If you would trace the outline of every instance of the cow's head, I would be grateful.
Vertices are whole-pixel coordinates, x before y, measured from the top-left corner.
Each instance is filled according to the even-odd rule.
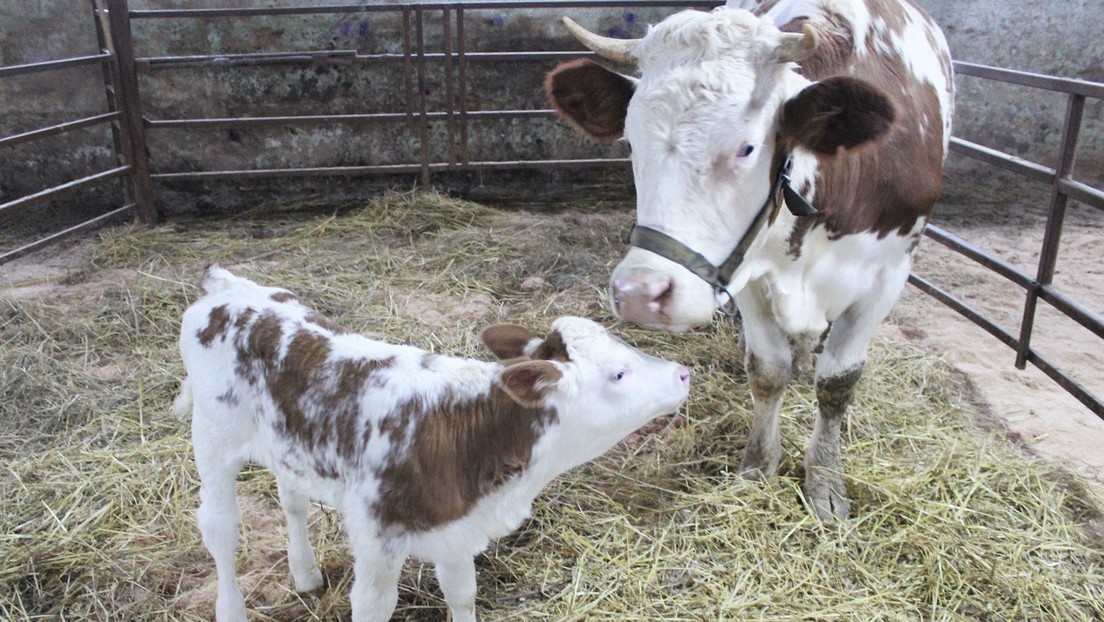
[[[637,199],[637,225],[659,231],[720,267],[767,203],[778,167],[784,156],[794,151],[827,155],[871,141],[884,134],[893,121],[893,108],[888,99],[867,82],[841,76],[813,84],[795,72],[796,64],[816,52],[818,37],[807,25],[801,33],[782,32],[770,22],[742,10],[720,8],[710,12],[686,11],[671,16],[649,30],[643,39],[630,41],[610,39],[589,33],[565,18],[565,24],[581,42],[606,58],[639,66],[640,79],[626,77],[587,60],[564,63],[549,74],[546,85],[553,106],[577,129],[597,141],[611,141],[623,136],[630,144]],[[652,251],[633,246],[612,273],[611,292],[615,312],[620,318],[651,328],[680,331],[708,322],[726,295],[687,268]],[[763,248],[767,229],[750,237],[745,260],[726,281],[727,291],[735,293],[751,279],[764,273]],[[811,180],[811,158],[805,158],[793,175]]]

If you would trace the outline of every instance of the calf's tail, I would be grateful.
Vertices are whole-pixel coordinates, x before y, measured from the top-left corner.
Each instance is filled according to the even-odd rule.
[[[181,381],[180,392],[173,402],[171,409],[172,414],[181,419],[185,418],[191,414],[193,406],[193,396],[190,378],[186,377]]]

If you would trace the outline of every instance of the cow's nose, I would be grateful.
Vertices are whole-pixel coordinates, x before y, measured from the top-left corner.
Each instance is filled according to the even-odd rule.
[[[663,325],[661,314],[663,304],[672,289],[672,282],[669,276],[654,270],[645,268],[632,268],[615,276],[611,283],[614,312],[624,320],[645,326]]]

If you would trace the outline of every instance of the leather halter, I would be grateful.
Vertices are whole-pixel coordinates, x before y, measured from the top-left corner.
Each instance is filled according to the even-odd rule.
[[[727,286],[738,267],[743,263],[746,253],[757,235],[778,210],[783,199],[786,205],[795,216],[812,216],[819,212],[798,193],[792,189],[789,175],[793,164],[793,157],[791,153],[783,161],[777,171],[767,199],[734,249],[720,266],[715,266],[703,256],[669,235],[652,228],[634,224],[629,236],[629,245],[655,253],[687,269],[711,285],[718,300],[724,295],[727,299],[719,306],[720,312],[733,317],[737,312],[733,295],[727,290]]]

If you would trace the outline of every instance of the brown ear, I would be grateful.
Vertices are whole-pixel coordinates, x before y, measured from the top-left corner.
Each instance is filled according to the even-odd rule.
[[[562,377],[562,373],[556,365],[550,362],[541,360],[531,360],[507,366],[500,372],[499,377],[503,390],[516,402],[523,407],[532,408],[540,407],[543,403],[545,395],[553,389]]]
[[[512,359],[525,356],[525,346],[538,337],[523,327],[511,324],[495,324],[484,329],[481,334],[481,339],[487,348],[500,360]]]
[[[811,85],[785,103],[780,130],[782,142],[790,147],[800,146],[821,154],[834,155],[840,148],[847,149],[872,141],[886,134],[895,119],[894,107],[886,95],[868,82],[850,77],[836,76]]]
[[[628,104],[634,92],[634,82],[629,79],[587,59],[581,59],[559,65],[546,76],[545,87],[550,103],[560,116],[566,120],[577,130],[593,140],[606,143],[615,141],[622,136]]]

